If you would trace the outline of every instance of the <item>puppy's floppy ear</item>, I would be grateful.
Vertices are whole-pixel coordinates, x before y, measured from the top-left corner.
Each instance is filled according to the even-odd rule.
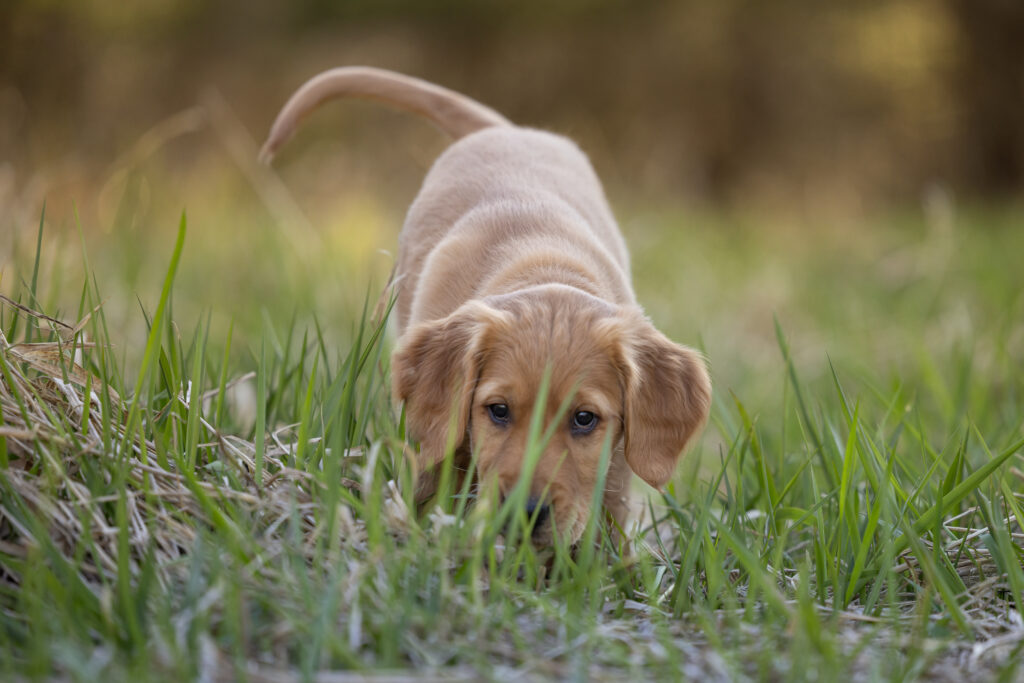
[[[704,361],[696,351],[673,342],[653,327],[647,319],[637,313],[637,318],[626,338],[627,363],[629,367],[626,392],[625,431],[625,457],[632,471],[653,487],[661,489],[671,478],[681,453],[688,442],[703,426],[709,415],[711,399],[711,383]]]
[[[399,348],[392,357],[393,392],[397,400],[405,401],[407,423],[409,434],[420,442],[420,466],[427,468],[440,462],[444,457],[451,430],[456,450],[461,445],[466,433],[471,399],[487,343],[503,319],[499,312],[479,302],[469,302],[445,318],[420,324],[408,330],[400,341]]]

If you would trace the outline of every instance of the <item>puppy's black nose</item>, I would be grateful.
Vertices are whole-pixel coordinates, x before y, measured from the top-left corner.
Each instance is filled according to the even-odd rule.
[[[540,529],[548,519],[550,512],[550,506],[541,502],[537,498],[531,497],[527,501],[525,507],[527,518],[531,520],[535,519],[533,528],[536,530]]]

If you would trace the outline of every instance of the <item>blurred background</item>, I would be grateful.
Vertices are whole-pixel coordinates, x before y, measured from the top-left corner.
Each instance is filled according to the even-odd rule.
[[[474,95],[521,123],[563,131],[582,141],[613,188],[641,198],[781,207],[811,204],[844,211],[917,200],[928,186],[941,185],[964,197],[1001,198],[1024,188],[1024,4],[1014,0],[750,1],[571,0],[567,2],[435,0],[293,0],[140,0],[126,4],[95,0],[6,0],[0,9],[0,134],[7,186],[24,187],[43,168],[108,165],[162,119],[202,102],[204,90],[215,87],[251,136],[261,136],[283,98],[308,75],[337,64],[368,63],[417,74]],[[395,157],[405,167],[408,150],[392,141],[396,125],[379,112],[372,113],[389,133],[372,139],[373,159]],[[180,166],[202,163],[193,147],[166,160]],[[345,130],[343,111],[333,111],[332,140]],[[344,157],[360,153],[346,145]]]
[[[208,311],[217,330],[235,321],[243,344],[249,331],[317,319],[342,339],[365,299],[375,299],[391,266],[397,229],[426,169],[447,142],[435,130],[409,116],[366,103],[336,103],[317,112],[269,170],[254,163],[256,150],[282,102],[306,77],[339,64],[370,64],[414,74],[473,96],[519,123],[567,133],[591,155],[633,250],[638,292],[655,321],[676,338],[707,348],[719,379],[734,385],[778,360],[772,318],[777,315],[811,365],[823,371],[827,352],[873,367],[896,367],[914,350],[978,345],[988,329],[1004,355],[1023,347],[1020,260],[1024,174],[1024,4],[1018,0],[715,0],[532,0],[471,2],[467,0],[134,0],[5,0],[0,5],[0,225],[1,289],[10,294],[28,281],[45,202],[42,303],[74,316],[82,287],[83,246],[108,297],[107,314],[127,322],[153,306],[181,212],[189,214],[189,242],[177,288],[177,317],[188,322]]]

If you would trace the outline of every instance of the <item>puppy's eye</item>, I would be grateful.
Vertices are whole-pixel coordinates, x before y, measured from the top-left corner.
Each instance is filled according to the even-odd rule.
[[[574,434],[586,434],[592,432],[600,419],[592,412],[588,411],[578,411],[573,415],[571,427]]]
[[[510,410],[506,403],[496,403],[485,406],[491,419],[495,424],[504,425],[508,423],[510,418]]]

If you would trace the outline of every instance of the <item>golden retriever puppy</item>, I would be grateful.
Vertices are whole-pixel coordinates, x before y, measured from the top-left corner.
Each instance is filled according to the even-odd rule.
[[[512,125],[498,113],[462,95],[421,80],[374,68],[344,67],[324,72],[303,85],[281,110],[261,154],[266,161],[293,132],[301,118],[326,99],[342,96],[370,98],[423,115],[456,140],[431,167],[401,229],[396,275],[398,347],[392,358],[394,395],[405,404],[408,432],[420,443],[421,497],[431,496],[432,470],[453,446],[457,463],[475,457],[478,476],[508,494],[520,478],[532,413],[542,410],[545,427],[553,430],[529,481],[528,513],[536,519],[532,539],[538,544],[550,543],[556,535],[574,544],[593,513],[590,502],[600,475],[605,474],[603,505],[617,525],[627,526],[631,472],[658,489],[670,479],[683,449],[707,420],[712,392],[704,361],[695,351],[666,339],[644,316],[632,292],[627,251],[598,179],[585,155],[566,137]],[[599,472],[604,441],[612,444],[607,473]],[[545,372],[550,373],[546,403],[535,405]]]

